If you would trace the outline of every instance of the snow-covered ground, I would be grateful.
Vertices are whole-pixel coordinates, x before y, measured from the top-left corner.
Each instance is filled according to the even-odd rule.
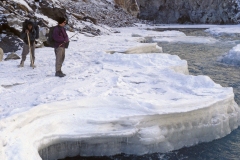
[[[0,95],[1,99],[0,108],[0,160],[36,160],[41,159],[40,155],[46,159],[63,158],[67,156],[82,155],[109,155],[121,153],[134,154],[143,154],[157,152],[165,152],[196,144],[200,142],[210,141],[225,136],[239,126],[239,107],[235,102],[232,88],[225,88],[215,83],[208,76],[196,76],[188,75],[187,62],[178,57],[164,53],[150,53],[146,50],[142,50],[142,44],[138,42],[147,37],[166,37],[174,39],[186,36],[182,33],[177,31],[159,32],[143,30],[146,27],[120,28],[121,33],[91,37],[87,37],[81,34],[74,38],[66,52],[66,57],[62,70],[68,75],[63,78],[54,77],[55,56],[52,48],[36,48],[36,62],[37,68],[31,69],[29,59],[25,63],[25,68],[16,68],[20,61],[4,61],[0,63]],[[117,53],[133,48],[140,54],[129,54]],[[157,45],[151,45],[150,52],[156,48],[161,51]],[[213,43],[202,39],[197,39],[206,43]],[[113,55],[105,51],[117,51]],[[43,148],[53,145],[49,150]],[[75,33],[68,33],[70,37]]]

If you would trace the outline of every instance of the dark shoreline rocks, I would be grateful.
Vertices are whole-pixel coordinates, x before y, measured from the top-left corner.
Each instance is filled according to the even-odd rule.
[[[139,7],[140,11],[139,18],[154,21],[154,23],[164,23],[171,24],[169,23],[188,24],[235,24],[239,22],[240,15],[239,12],[239,7],[236,1],[222,0],[176,0],[147,0],[149,1],[143,0],[137,0]]]

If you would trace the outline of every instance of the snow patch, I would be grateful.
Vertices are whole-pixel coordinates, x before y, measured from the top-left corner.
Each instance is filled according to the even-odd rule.
[[[33,12],[33,11],[29,5],[23,0],[12,0],[15,2],[26,7],[28,10],[28,11]]]

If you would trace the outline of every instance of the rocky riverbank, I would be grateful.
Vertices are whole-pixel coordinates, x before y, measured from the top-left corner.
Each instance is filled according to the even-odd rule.
[[[107,27],[127,27],[132,26],[136,23],[141,21],[124,9],[119,4],[112,0],[96,0],[92,1],[86,0],[77,1],[69,0],[61,0],[57,1],[53,0],[41,0],[43,1],[27,0],[20,1],[14,0],[8,1],[0,1],[0,47],[4,49],[4,53],[11,52],[18,50],[22,45],[21,40],[19,40],[19,36],[22,28],[22,23],[26,19],[32,18],[37,21],[41,21],[43,22],[41,27],[49,27],[53,25],[52,22],[61,16],[68,18],[68,24],[67,28],[71,31],[77,31],[86,33],[91,36],[105,34],[110,31],[111,33],[111,28]]]
[[[195,1],[189,0],[151,0],[145,1],[147,0],[137,0],[139,7],[140,11],[139,18],[144,19],[155,21],[155,23],[178,23],[211,24],[231,24],[238,23],[240,18],[239,9],[239,0],[231,0],[233,1],[225,0],[193,0]]]

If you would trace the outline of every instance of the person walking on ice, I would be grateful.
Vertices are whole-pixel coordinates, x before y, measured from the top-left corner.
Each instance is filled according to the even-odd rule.
[[[55,76],[62,77],[66,76],[67,75],[63,73],[61,69],[65,58],[65,48],[68,48],[69,40],[68,36],[64,27],[65,26],[67,22],[65,18],[61,17],[58,20],[58,25],[54,28],[52,37],[55,42],[54,47],[54,49],[56,57],[56,61],[55,65],[56,71]]]
[[[20,36],[23,40],[24,41],[22,53],[22,58],[19,66],[17,67],[24,67],[24,62],[26,59],[26,57],[30,50],[31,58],[30,67],[31,67],[35,68],[36,66],[34,65],[35,57],[35,43],[36,35],[36,31],[33,26],[35,24],[31,21],[27,21],[27,23],[25,27],[23,26],[22,32],[21,32]]]

